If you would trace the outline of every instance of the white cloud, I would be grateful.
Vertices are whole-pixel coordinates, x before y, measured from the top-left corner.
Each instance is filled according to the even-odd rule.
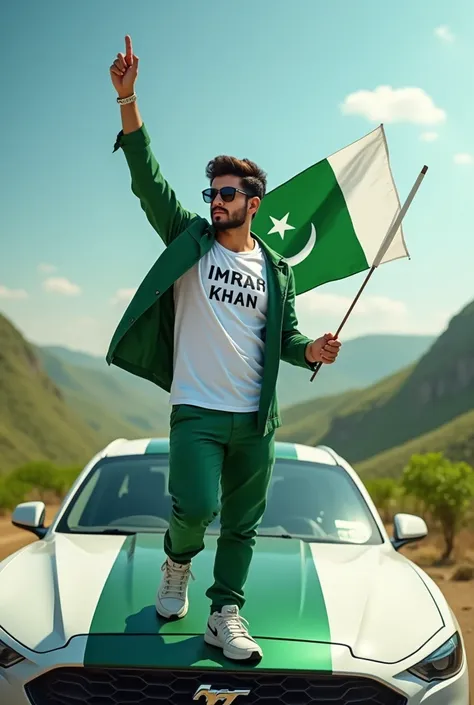
[[[455,40],[455,36],[447,25],[443,25],[438,27],[434,30],[434,34],[442,41],[446,43],[451,43]]]
[[[57,345],[99,356],[105,356],[118,321],[84,315],[73,316],[66,310],[58,312],[46,309],[41,316],[36,318],[32,317],[25,327],[28,334],[29,339],[40,345]]]
[[[37,268],[40,273],[47,274],[51,274],[57,271],[57,267],[55,265],[46,263],[40,263]]]
[[[0,285],[0,299],[19,300],[28,298],[28,293],[23,289],[10,289],[6,286]]]
[[[68,296],[74,296],[80,294],[81,290],[79,286],[71,282],[67,278],[61,277],[50,277],[43,282],[43,286],[44,290],[51,293],[55,293]]]
[[[345,99],[341,107],[343,113],[347,115],[360,115],[373,122],[384,123],[390,123],[401,122],[426,125],[438,124],[445,121],[446,117],[445,111],[435,105],[434,101],[422,88],[414,87],[394,88],[390,86],[379,86],[374,90],[360,90],[350,94]]]
[[[303,315],[316,312],[321,313],[335,314],[336,315],[345,313],[351,302],[351,298],[340,295],[328,293],[309,292],[301,295],[297,298],[298,314]]]
[[[83,315],[71,318],[61,324],[61,329],[54,334],[60,343],[76,350],[80,350],[95,355],[105,355],[115,328],[114,322],[105,321],[86,315]]]
[[[408,311],[406,304],[402,301],[382,296],[368,296],[366,300],[360,301],[361,307],[360,314],[365,315],[375,313],[394,316],[405,316]]]
[[[420,138],[422,141],[427,142],[433,142],[437,140],[439,136],[437,132],[431,131],[428,131],[421,133]]]
[[[379,334],[437,334],[444,329],[453,312],[435,310],[424,312],[421,316],[409,304],[401,300],[384,296],[368,295],[364,293],[355,306],[341,334],[341,341],[364,335]],[[296,297],[296,310],[299,322],[299,329],[310,337],[317,337],[326,332],[335,332],[353,301],[353,296],[313,291]]]
[[[353,299],[349,297],[331,293],[309,292],[297,298],[303,315],[316,312],[325,314],[344,315],[351,304]],[[407,308],[404,302],[386,297],[378,296],[367,296],[358,301],[351,315],[358,316],[365,316],[373,314],[380,314],[394,316],[404,316],[407,312]]]
[[[459,153],[454,155],[453,159],[454,163],[458,164],[459,165],[469,165],[473,163],[474,161],[474,156],[468,153]]]
[[[112,304],[125,303],[129,303],[136,292],[136,289],[132,288],[123,288],[116,291],[115,295],[110,300]]]

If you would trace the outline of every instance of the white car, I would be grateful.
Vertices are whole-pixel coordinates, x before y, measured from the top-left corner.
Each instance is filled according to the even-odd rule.
[[[193,562],[189,612],[183,620],[167,622],[157,616],[154,605],[163,559],[163,537],[172,504],[167,487],[169,444],[167,439],[116,440],[90,461],[72,487],[51,526],[44,527],[44,504],[32,501],[18,506],[13,515],[14,524],[34,532],[39,539],[0,562],[0,705],[102,705],[151,704],[264,705],[469,705],[467,658],[459,625],[437,585],[420,569],[397,551],[402,544],[425,537],[428,528],[420,517],[399,514],[395,517],[393,538],[389,537],[365,488],[352,468],[330,448],[277,443],[277,457],[266,512],[261,525],[246,590],[247,602],[242,612],[264,653],[263,661],[252,667],[230,661],[202,640],[209,608],[205,592],[211,580],[219,524],[217,519],[208,530],[205,548]]]

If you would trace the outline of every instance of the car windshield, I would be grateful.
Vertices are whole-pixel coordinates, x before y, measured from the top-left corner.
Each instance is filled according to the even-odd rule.
[[[372,514],[358,488],[346,471],[342,467],[288,459],[277,459],[275,465],[268,495],[267,507],[258,531],[259,535],[279,536],[283,538],[296,537],[311,541],[335,543],[380,544],[382,538]],[[142,456],[108,458],[101,460],[79,486],[56,528],[57,533],[113,533],[158,532],[166,530],[172,504],[168,489],[168,455],[146,455]],[[207,534],[219,533],[220,526],[218,517],[207,529]]]

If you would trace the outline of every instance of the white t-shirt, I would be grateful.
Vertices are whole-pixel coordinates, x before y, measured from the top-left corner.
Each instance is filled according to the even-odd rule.
[[[216,241],[210,251],[174,284],[175,307],[174,372],[170,398],[170,404],[189,404],[211,409],[233,412],[258,411],[263,367],[264,344],[263,333],[266,322],[268,292],[265,256],[257,240],[253,250],[248,252],[233,252]]]

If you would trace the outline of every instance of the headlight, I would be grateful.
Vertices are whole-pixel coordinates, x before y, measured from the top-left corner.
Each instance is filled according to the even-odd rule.
[[[0,667],[8,668],[18,663],[25,658],[19,654],[11,648],[0,641]]]
[[[444,680],[452,677],[458,673],[462,665],[462,645],[458,634],[456,633],[440,647],[425,659],[407,670],[423,680],[427,681]]]

